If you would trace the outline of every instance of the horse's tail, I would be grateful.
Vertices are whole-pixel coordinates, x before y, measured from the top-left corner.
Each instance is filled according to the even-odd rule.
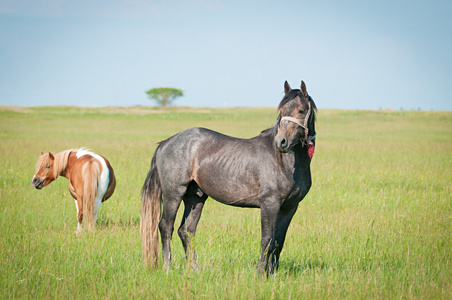
[[[96,161],[92,160],[86,162],[82,168],[82,175],[84,183],[83,196],[82,202],[83,214],[85,221],[86,226],[88,230],[94,229],[94,208],[96,203],[96,199],[98,186],[98,179],[101,173],[100,166]]]
[[[159,252],[158,247],[159,243],[158,236],[158,227],[160,216],[160,208],[162,201],[162,195],[161,184],[156,163],[156,157],[157,149],[153,156],[150,169],[148,173],[142,189],[141,216],[140,228],[142,247],[142,252],[143,260],[146,266],[156,268],[158,265],[158,254]]]

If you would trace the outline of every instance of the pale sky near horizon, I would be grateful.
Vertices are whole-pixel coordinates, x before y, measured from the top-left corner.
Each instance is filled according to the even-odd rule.
[[[41,105],[120,106],[153,105],[144,92],[152,87],[173,87],[182,89],[186,95],[176,101],[175,105],[202,107],[277,106],[283,95],[283,84],[286,79],[293,88],[299,88],[301,79],[305,81],[309,92],[319,108],[362,109],[377,109],[390,107],[394,109],[452,110],[451,84],[452,74],[452,0],[420,1],[395,0],[363,1],[300,1],[146,0],[0,0],[0,105],[36,106]]]

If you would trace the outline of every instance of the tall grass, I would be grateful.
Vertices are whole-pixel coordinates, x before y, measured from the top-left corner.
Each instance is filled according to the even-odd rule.
[[[99,108],[53,107],[25,108],[0,107],[0,254],[0,294],[4,298],[187,298],[245,298],[268,299],[304,298],[449,298],[452,293],[452,191],[452,112],[409,112],[319,110],[316,151],[312,163],[313,187],[299,207],[289,229],[279,271],[267,280],[256,275],[256,267],[260,249],[260,215],[258,209],[242,209],[226,206],[208,199],[194,241],[202,270],[194,272],[187,266],[181,243],[175,233],[172,244],[173,268],[168,272],[161,269],[147,271],[142,264],[139,234],[140,192],[157,142],[189,127],[202,126],[240,137],[250,137],[273,125],[276,115],[274,108],[201,109],[179,108],[161,109],[143,108]],[[39,192],[30,183],[36,160],[41,152],[61,150],[83,146],[106,156],[114,167],[118,183],[114,196],[101,206],[96,232],[76,237],[76,209],[67,189],[67,179],[61,178]]]

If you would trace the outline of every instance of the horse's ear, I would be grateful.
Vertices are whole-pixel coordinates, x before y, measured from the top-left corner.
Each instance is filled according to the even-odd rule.
[[[49,158],[53,160],[54,160],[54,156],[50,151],[49,153]]]
[[[308,93],[307,92],[306,83],[305,85],[304,81],[301,81],[301,87],[300,89],[303,95],[307,97]]]
[[[287,81],[285,81],[284,86],[284,91],[286,96],[288,95],[291,90],[291,88]]]

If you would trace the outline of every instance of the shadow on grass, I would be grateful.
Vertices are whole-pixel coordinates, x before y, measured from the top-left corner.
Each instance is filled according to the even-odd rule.
[[[326,270],[332,268],[329,264],[324,261],[316,259],[309,259],[305,261],[299,261],[291,259],[287,260],[282,259],[280,262],[279,267],[275,274],[276,276],[280,275],[287,276],[287,275],[292,276],[297,276],[319,272],[323,272]],[[257,275],[258,261],[253,259],[249,261],[247,265],[255,269]]]
[[[127,227],[130,226],[135,227],[140,225],[140,218],[141,217],[137,216],[136,217],[122,218],[117,218],[113,219],[109,218],[102,218],[97,219],[96,223],[96,227],[97,226],[101,228],[115,226]]]
[[[278,272],[283,272],[289,274],[287,275],[295,276],[319,271],[319,273],[329,268],[329,264],[321,260],[315,259],[308,259],[304,261],[287,260],[281,260]]]

